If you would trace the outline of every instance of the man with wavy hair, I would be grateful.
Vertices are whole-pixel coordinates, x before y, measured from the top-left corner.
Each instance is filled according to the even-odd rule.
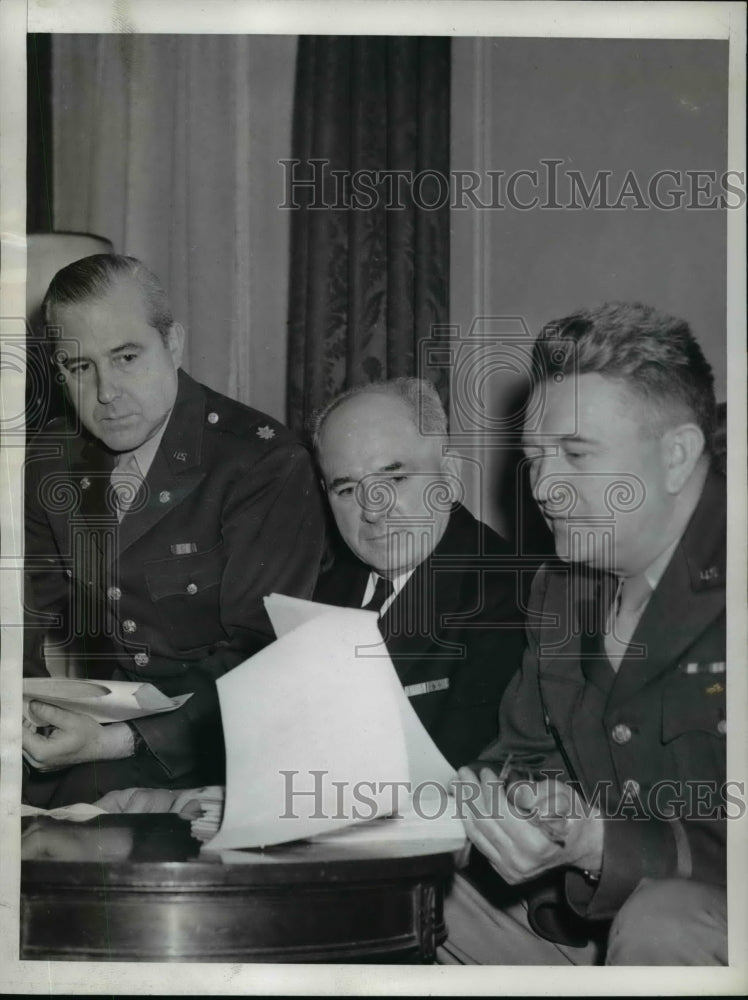
[[[523,432],[533,495],[553,533],[558,560],[540,569],[533,583],[528,620],[528,647],[521,671],[509,685],[501,705],[498,740],[462,771],[469,836],[479,852],[475,866],[456,880],[446,905],[449,934],[442,961],[511,964],[591,963],[599,945],[611,965],[726,965],[725,738],[726,725],[725,614],[725,481],[711,458],[716,409],[711,368],[686,323],[639,304],[611,304],[579,312],[544,326],[534,348],[534,381]],[[521,898],[509,905],[507,882]]]

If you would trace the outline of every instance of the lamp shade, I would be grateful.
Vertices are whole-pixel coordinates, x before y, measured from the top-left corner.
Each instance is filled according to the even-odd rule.
[[[66,233],[32,233],[27,236],[26,316],[36,333],[40,320],[40,307],[51,280],[60,269],[73,262],[87,256],[113,252],[112,244],[108,239],[90,234]]]

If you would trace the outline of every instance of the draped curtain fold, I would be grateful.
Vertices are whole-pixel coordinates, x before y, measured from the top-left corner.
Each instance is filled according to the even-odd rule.
[[[116,251],[143,258],[163,280],[176,315],[188,328],[185,367],[192,375],[220,391],[283,418],[284,408],[288,257],[288,213],[279,210],[283,174],[278,162],[290,149],[296,39],[288,36],[210,35],[54,35],[52,53],[52,97],[54,132],[54,229],[97,233],[110,239]]]
[[[449,375],[435,363],[425,344],[432,339],[433,329],[447,324],[449,296],[449,199],[443,188],[448,184],[450,117],[450,40],[445,38],[307,37],[299,39],[293,127],[293,157],[286,178],[286,198],[292,202],[288,372],[288,425],[299,432],[312,412],[344,388],[377,379],[418,374],[433,379],[446,402]]]

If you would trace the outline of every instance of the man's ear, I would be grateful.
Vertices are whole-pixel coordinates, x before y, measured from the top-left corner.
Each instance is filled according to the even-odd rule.
[[[693,423],[686,423],[665,432],[662,438],[663,459],[665,464],[666,486],[669,493],[676,495],[681,491],[690,478],[698,461],[704,453],[705,443],[704,435],[700,427]]]
[[[460,475],[461,467],[459,457],[453,454],[443,454],[441,460],[441,470],[450,491],[453,503],[462,502],[464,495],[464,489]]]
[[[180,323],[174,322],[168,330],[165,340],[166,344],[174,362],[175,370],[180,367],[182,360],[185,336],[185,331],[183,327]]]

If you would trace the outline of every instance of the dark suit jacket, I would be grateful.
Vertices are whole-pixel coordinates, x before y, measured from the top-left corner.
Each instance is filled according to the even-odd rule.
[[[706,481],[700,502],[640,620],[627,654],[615,675],[606,659],[607,679],[593,641],[580,634],[589,603],[597,602],[605,579],[583,569],[575,571],[572,594],[580,594],[570,628],[570,567],[559,564],[541,569],[533,583],[528,628],[528,646],[522,669],[508,688],[500,708],[500,739],[480,756],[482,760],[499,762],[510,752],[579,781],[588,800],[600,793],[606,821],[602,876],[597,888],[588,886],[579,873],[567,873],[564,893],[576,912],[584,918],[612,918],[642,878],[686,877],[711,883],[725,882],[725,822],[721,815],[725,762],[725,481],[713,472]],[[703,782],[701,806],[696,801],[696,786],[687,783]]]
[[[456,767],[469,760],[497,733],[498,706],[507,683],[519,667],[524,645],[524,632],[518,595],[519,575],[511,546],[459,505],[452,512],[444,536],[434,551],[416,570],[380,620],[380,628],[396,670],[417,715],[445,757]],[[371,570],[346,549],[320,577],[314,600],[348,607],[360,607]]]
[[[184,707],[172,713],[152,716],[135,723],[148,750],[129,760],[70,768],[51,802],[129,785],[185,786],[223,780],[222,739],[214,680],[271,641],[274,637],[261,600],[272,591],[309,598],[317,575],[324,536],[322,504],[309,455],[285,428],[268,416],[214,392],[180,371],[177,400],[142,490],[119,525],[104,500],[112,463],[97,442],[58,419],[33,441],[26,463],[27,674],[45,672],[39,637],[48,623],[34,616],[41,612],[60,615],[88,675],[153,682],[168,695],[195,692]],[[83,770],[94,771],[98,788],[87,793]]]

